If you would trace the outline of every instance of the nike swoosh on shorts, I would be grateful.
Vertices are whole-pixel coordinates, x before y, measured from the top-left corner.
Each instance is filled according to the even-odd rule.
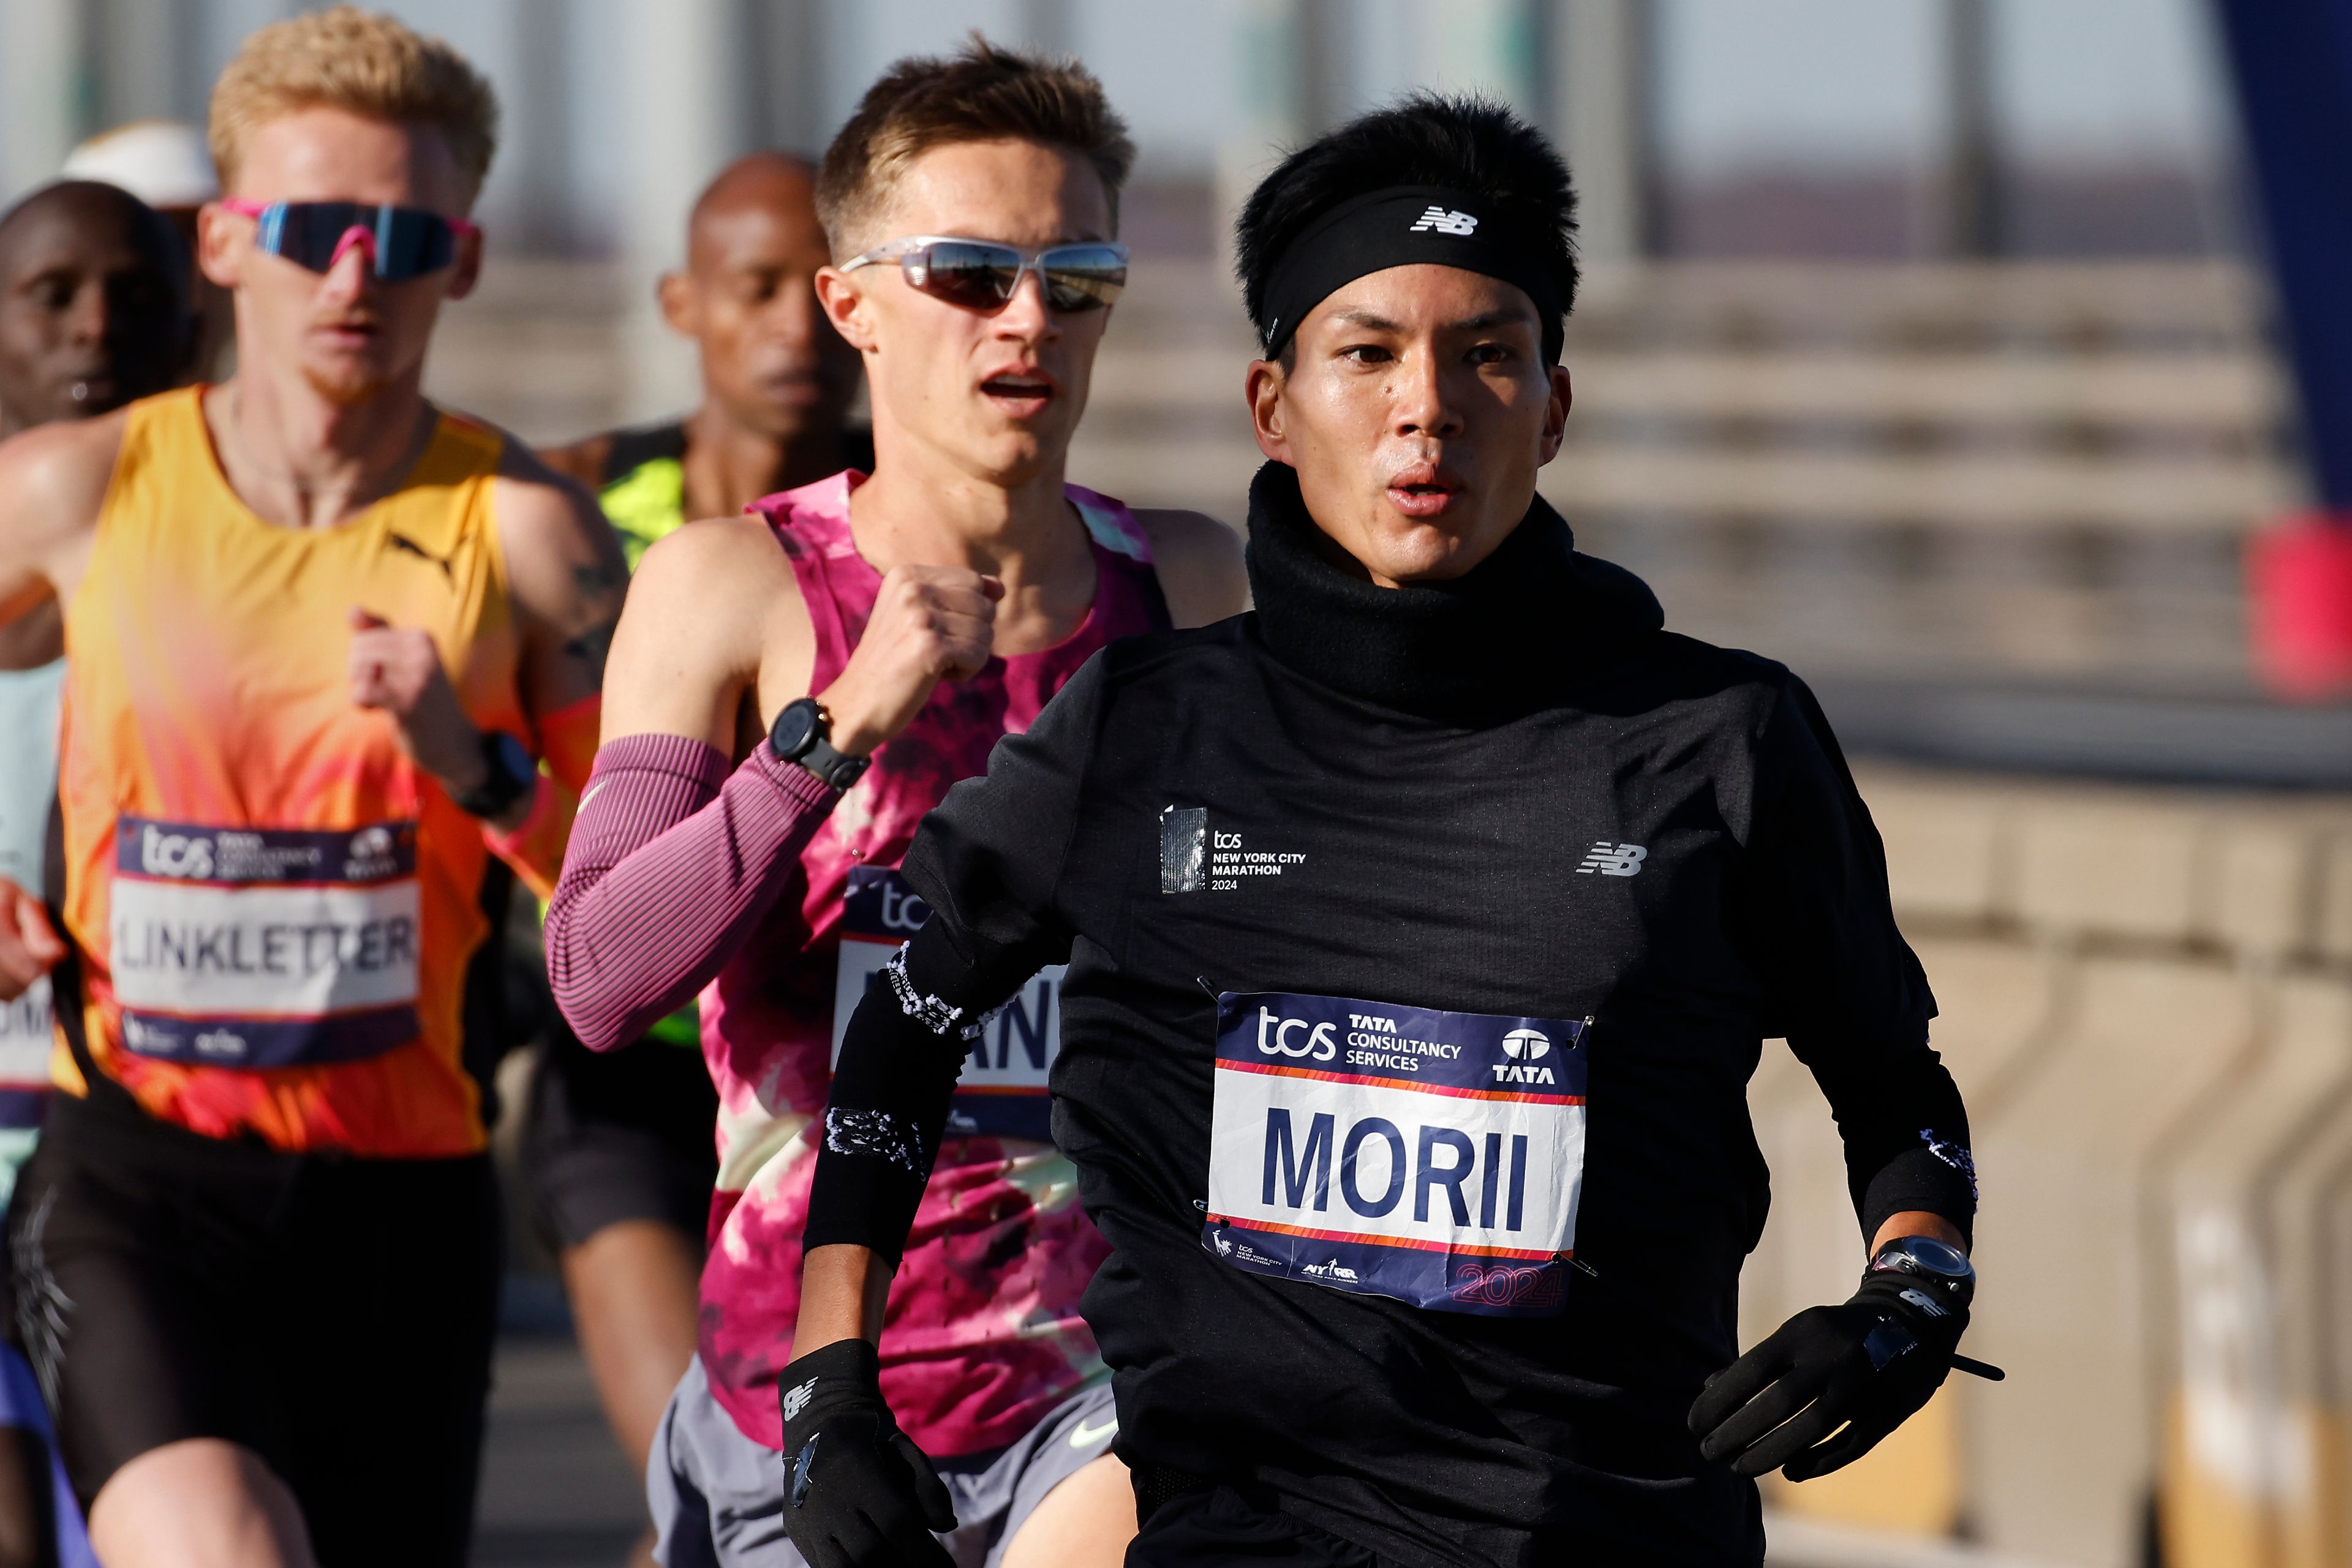
[[[1091,1447],[1112,1436],[1118,1430],[1118,1423],[1115,1415],[1099,1426],[1089,1426],[1084,1417],[1072,1427],[1068,1443],[1074,1449]]]

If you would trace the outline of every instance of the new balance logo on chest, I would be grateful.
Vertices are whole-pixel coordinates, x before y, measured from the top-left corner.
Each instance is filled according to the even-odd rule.
[[[1578,874],[1598,874],[1613,877],[1630,878],[1638,875],[1648,854],[1647,847],[1632,844],[1613,844],[1606,840],[1595,842],[1577,868]]]

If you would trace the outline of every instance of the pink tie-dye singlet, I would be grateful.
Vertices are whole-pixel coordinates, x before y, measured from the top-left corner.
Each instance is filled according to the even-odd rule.
[[[1023,730],[1091,654],[1112,640],[1169,625],[1145,534],[1123,504],[1072,485],[1066,493],[1087,526],[1098,574],[1089,616],[1066,641],[1041,652],[992,660],[970,681],[941,685],[909,728],[885,746],[802,855],[803,878],[699,998],[704,1052],[719,1093],[719,1170],[701,1293],[700,1353],[713,1393],[745,1435],[772,1448],[782,1446],[776,1377],[789,1358],[798,1308],[802,1235],[828,1079],[843,908],[854,868],[897,868],[923,816],[957,780],[981,773],[998,738]],[[942,1145],[889,1296],[880,1346],[883,1390],[902,1427],[933,1456],[973,1454],[1012,1443],[1102,1366],[1077,1303],[1107,1249],[1078,1205],[1074,1169],[1047,1143],[996,1137],[949,1137]],[[882,578],[854,548],[848,495],[864,476],[851,472],[758,502],[790,557],[816,634],[813,691],[838,677],[869,617]]]

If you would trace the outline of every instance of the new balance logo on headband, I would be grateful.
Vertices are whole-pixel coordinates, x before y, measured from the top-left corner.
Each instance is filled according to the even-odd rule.
[[[1465,237],[1473,234],[1479,221],[1476,216],[1458,210],[1448,210],[1432,204],[1410,227],[1409,233],[1420,233],[1433,230],[1452,236]]]

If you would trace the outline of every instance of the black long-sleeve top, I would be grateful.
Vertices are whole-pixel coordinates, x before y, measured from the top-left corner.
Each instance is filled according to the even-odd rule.
[[[1782,1036],[1816,1075],[1838,1120],[1864,1233],[1900,1210],[1932,1210],[1967,1230],[1974,1211],[1964,1108],[1927,1039],[1933,997],[1891,914],[1881,845],[1811,694],[1780,665],[1661,631],[1646,589],[1567,550],[1565,527],[1540,504],[1497,562],[1520,581],[1472,582],[1429,623],[1495,658],[1556,656],[1543,677],[1484,703],[1475,659],[1448,667],[1426,626],[1349,631],[1348,610],[1370,586],[1318,583],[1312,553],[1254,565],[1262,611],[1213,626],[1114,645],[927,820],[905,869],[934,910],[894,990],[879,979],[853,1021],[837,1078],[806,1245],[854,1241],[897,1255],[959,1058],[958,1028],[1044,963],[1067,962],[1053,1128],[1111,1251],[1084,1304],[1115,1379],[1124,1458],[1248,1481],[1309,1521],[1401,1563],[1755,1563],[1762,1553],[1754,1486],[1700,1461],[1683,1419],[1703,1380],[1734,1358],[1737,1273],[1763,1227],[1769,1189],[1744,1099],[1763,1040]],[[1584,1175],[1565,1302],[1536,1315],[1482,1316],[1238,1267],[1205,1236],[1219,993],[1356,998],[1452,1013],[1584,1020]],[[1551,630],[1491,625],[1533,582]],[[1275,858],[1278,870],[1217,877],[1219,851]]]

